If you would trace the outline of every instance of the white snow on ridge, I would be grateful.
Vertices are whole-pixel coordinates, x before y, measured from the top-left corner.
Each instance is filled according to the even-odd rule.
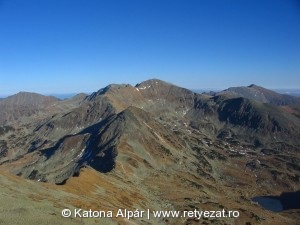
[[[151,85],[147,85],[149,86],[139,87],[141,88],[135,88],[139,91],[140,90],[144,90],[151,87]]]

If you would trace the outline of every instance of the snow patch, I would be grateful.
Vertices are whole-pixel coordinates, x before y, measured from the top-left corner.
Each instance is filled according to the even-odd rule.
[[[137,88],[138,92],[140,90],[144,90],[151,87],[151,85],[147,85],[149,86],[145,86],[143,87]]]
[[[83,148],[80,153],[77,157],[78,158],[79,158],[83,155],[85,148]]]

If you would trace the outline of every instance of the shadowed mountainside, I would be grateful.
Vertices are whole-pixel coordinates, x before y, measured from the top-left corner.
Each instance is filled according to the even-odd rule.
[[[41,116],[31,115],[25,120],[19,120],[13,125],[1,126],[0,159],[1,169],[35,181],[62,184],[58,188],[70,193],[87,194],[105,200],[112,198],[110,189],[104,182],[110,183],[111,187],[120,187],[123,191],[139,197],[134,198],[127,196],[128,201],[124,200],[121,192],[113,192],[115,206],[150,208],[159,210],[163,209],[190,210],[200,208],[215,210],[219,208],[235,209],[240,211],[241,215],[239,219],[218,219],[219,224],[230,223],[242,224],[269,221],[276,223],[293,224],[298,218],[286,212],[277,215],[267,212],[250,202],[253,196],[264,195],[278,195],[282,192],[286,192],[299,190],[300,111],[293,103],[282,99],[281,95],[270,98],[268,90],[251,86],[247,88],[263,91],[265,98],[253,99],[251,95],[247,97],[228,94],[220,94],[213,96],[199,94],[153,78],[134,86],[128,84],[110,85],[88,96],[79,96],[47,106],[47,112]],[[98,204],[91,199],[73,198],[72,205],[77,207],[87,205]],[[101,180],[96,193],[92,184],[88,184],[88,174]],[[177,224],[177,219],[163,220],[149,221],[150,224]],[[78,184],[79,179],[82,190],[75,190],[74,182]],[[192,224],[198,221],[184,219],[184,222]],[[214,220],[210,218],[207,224],[215,224]]]

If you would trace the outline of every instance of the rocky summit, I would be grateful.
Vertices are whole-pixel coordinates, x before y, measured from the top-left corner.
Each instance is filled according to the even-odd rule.
[[[5,217],[4,224],[16,224],[23,219],[30,224],[49,224],[64,220],[64,224],[96,224],[89,220],[62,218],[61,213],[62,208],[79,208],[85,210],[110,210],[116,212],[120,209],[191,211],[195,210],[234,210],[240,212],[238,217],[201,218],[191,217],[161,217],[150,219],[140,217],[129,220],[119,217],[96,219],[102,224],[272,224],[297,224],[300,220],[300,206],[296,204],[279,212],[273,212],[252,201],[256,196],[279,196],[287,192],[297,192],[300,188],[300,98],[282,95],[255,85],[232,88],[212,95],[196,93],[160,80],[152,79],[133,86],[129,84],[112,84],[89,95],[80,94],[71,99],[61,100],[32,93],[22,93],[0,100],[0,185],[1,193],[5,193],[0,214],[6,213],[3,206],[17,197],[19,203],[10,205],[12,211],[19,210],[18,217]],[[35,209],[36,216],[26,217],[27,208]],[[51,215],[47,220],[42,220],[37,213]]]

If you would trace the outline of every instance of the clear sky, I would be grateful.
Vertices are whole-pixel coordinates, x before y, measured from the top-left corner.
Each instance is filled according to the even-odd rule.
[[[269,88],[300,88],[300,0],[294,0],[25,0],[0,0],[0,95],[12,94],[21,91],[31,91],[45,94],[58,93],[93,92],[111,83],[128,83],[133,85],[148,78],[158,78],[188,88],[215,88],[222,89],[232,86],[249,85],[253,83]]]

